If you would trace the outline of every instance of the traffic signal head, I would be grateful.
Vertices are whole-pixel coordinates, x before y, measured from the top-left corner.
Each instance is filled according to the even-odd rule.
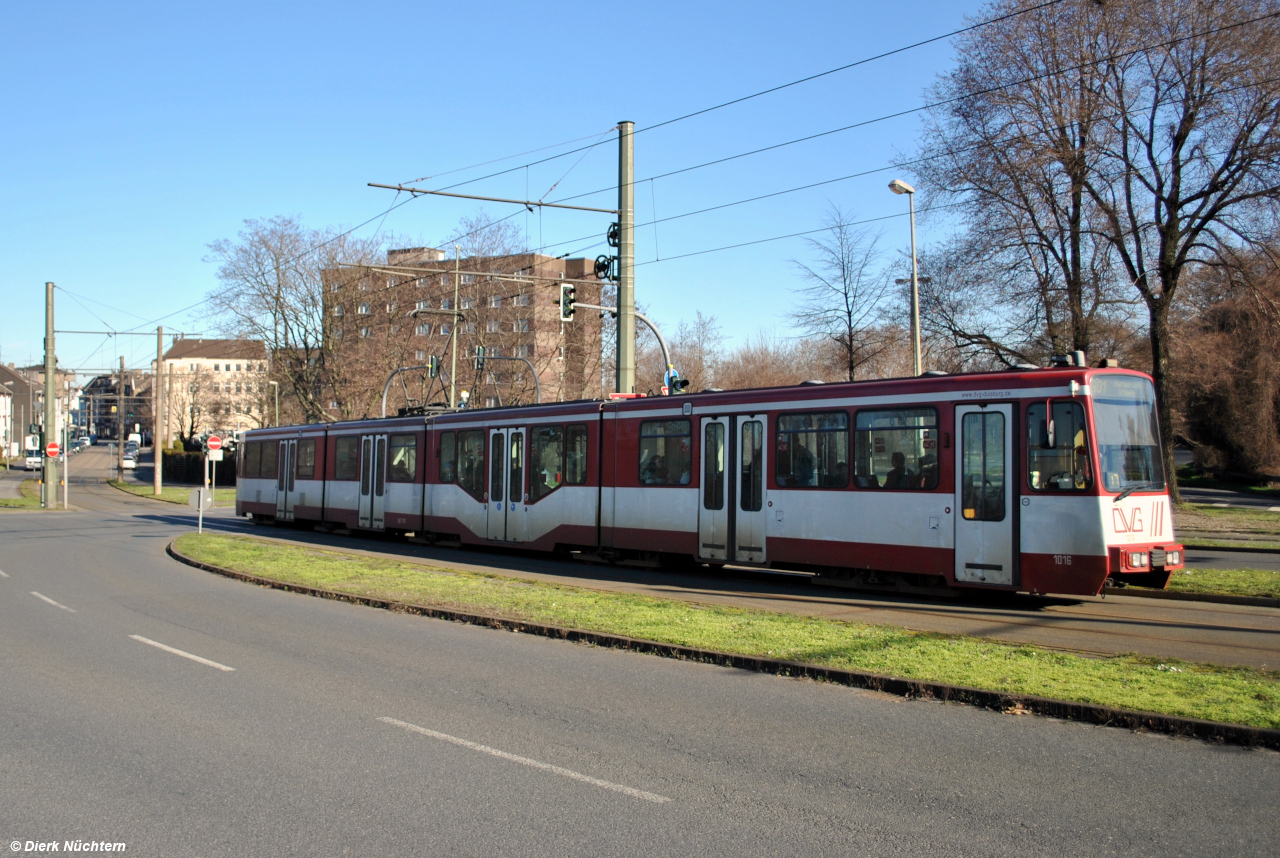
[[[559,301],[560,309],[560,320],[567,322],[573,320],[575,310],[576,294],[576,287],[572,284],[562,283],[560,286],[560,297]]]
[[[486,349],[482,346],[476,346],[475,366],[476,372],[483,371],[485,364],[485,359]]]
[[[677,376],[673,376],[670,386],[671,394],[676,394],[681,393],[688,389],[691,383],[689,379],[681,378]]]
[[[440,366],[440,360],[438,356],[431,355],[428,360],[428,373],[430,378],[436,378],[439,376]]]

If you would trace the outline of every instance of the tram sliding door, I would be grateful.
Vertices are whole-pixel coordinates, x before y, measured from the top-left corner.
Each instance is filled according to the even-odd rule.
[[[511,427],[490,430],[490,445],[487,527],[487,537],[492,540],[518,542],[524,540],[524,473],[525,467],[524,430]]]
[[[276,519],[282,521],[294,521],[297,439],[279,441],[276,501]]]
[[[387,459],[387,435],[365,435],[361,437],[359,517],[357,522],[361,528],[380,529],[385,528],[385,498]]]
[[[699,559],[710,561],[764,563],[766,559],[766,513],[764,499],[765,449],[764,440],[765,422],[763,416],[731,416],[702,419],[702,479],[699,508]]]
[[[967,405],[957,406],[956,489],[955,580],[963,582],[1003,586],[1016,585],[1019,581],[1013,538],[1015,517],[1018,513],[1013,491],[1013,410],[1011,405],[991,403],[985,406]]]

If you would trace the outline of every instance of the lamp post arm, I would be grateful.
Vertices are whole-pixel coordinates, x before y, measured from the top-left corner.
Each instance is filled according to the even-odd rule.
[[[381,402],[381,417],[386,418],[386,408],[389,389],[394,378],[400,373],[420,369],[430,369],[429,365],[417,365],[411,366],[401,367],[391,372],[384,385]]]
[[[525,363],[529,368],[535,384],[535,402],[541,403],[541,390],[537,372],[533,364],[529,359],[521,357],[489,356],[485,356],[485,361],[494,360],[517,361]]]

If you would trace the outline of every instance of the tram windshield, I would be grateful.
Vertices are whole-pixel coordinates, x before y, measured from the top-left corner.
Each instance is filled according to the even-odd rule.
[[[1096,375],[1090,382],[1103,488],[1113,493],[1127,490],[1161,490],[1166,488],[1153,385],[1146,379],[1132,376]]]

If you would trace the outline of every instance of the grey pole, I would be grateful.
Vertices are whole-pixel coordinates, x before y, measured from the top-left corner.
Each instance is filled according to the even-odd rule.
[[[169,364],[166,368],[166,380],[164,404],[163,417],[163,429],[164,437],[167,443],[169,432],[169,421],[172,398],[172,386],[173,366]]]
[[[163,373],[163,329],[161,325],[157,330],[157,341],[156,364],[153,380],[153,457],[154,464],[153,485],[153,494],[159,497],[162,493],[162,462],[161,415],[162,396],[160,384]]]
[[[619,124],[619,166],[618,207],[619,238],[616,391],[620,393],[635,393],[636,354],[634,279],[634,169],[633,140],[634,122],[622,120]]]
[[[914,212],[914,191],[908,195],[909,203],[912,266],[911,285],[911,324],[913,344],[914,375],[918,377],[922,372],[918,277]]]
[[[117,480],[123,480],[123,473],[124,422],[125,417],[124,404],[124,388],[125,380],[124,357],[120,356],[119,360],[120,364],[117,399]]]
[[[455,275],[454,279],[455,287],[454,303],[452,309],[455,315],[451,331],[452,339],[452,351],[450,375],[450,408],[456,408],[456,383],[457,347],[459,336],[457,328],[459,310],[458,306],[460,277],[460,246],[455,243]]]
[[[57,428],[56,364],[54,322],[54,283],[46,281],[46,330],[45,337],[44,406],[45,443],[56,442],[59,436]],[[59,467],[57,459],[45,456],[43,477],[45,486],[44,505],[46,509],[56,509],[57,505]]]

